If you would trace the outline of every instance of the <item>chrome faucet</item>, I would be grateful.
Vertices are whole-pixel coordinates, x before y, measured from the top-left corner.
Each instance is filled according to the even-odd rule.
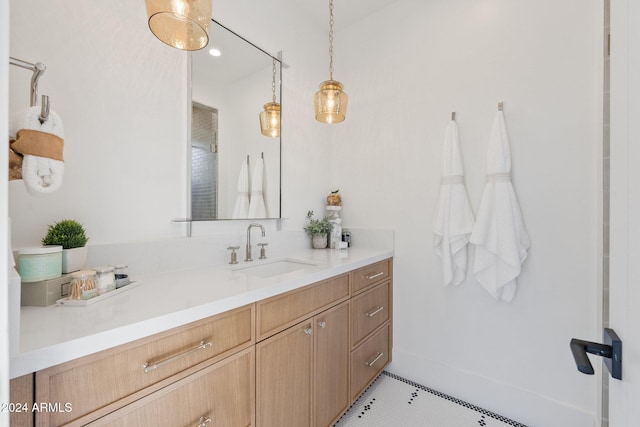
[[[247,236],[246,253],[245,262],[253,261],[251,251],[251,237],[250,233],[251,229],[255,227],[259,227],[261,229],[261,233],[262,237],[265,237],[265,231],[264,227],[260,224],[256,223],[252,223],[248,226],[247,231]]]

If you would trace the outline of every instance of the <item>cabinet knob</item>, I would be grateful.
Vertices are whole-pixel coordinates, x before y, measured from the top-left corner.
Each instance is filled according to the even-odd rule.
[[[311,329],[313,328],[306,328],[304,331],[305,334],[308,335],[312,335],[313,330]]]
[[[325,328],[326,326],[326,321],[322,320],[320,321],[318,322],[320,323],[318,323],[321,328]]]

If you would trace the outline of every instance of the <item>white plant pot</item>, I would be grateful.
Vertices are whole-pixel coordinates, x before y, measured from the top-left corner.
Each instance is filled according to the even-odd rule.
[[[316,235],[312,236],[312,247],[315,249],[323,249],[327,248],[328,243],[327,234],[318,234],[320,235]]]
[[[62,273],[69,273],[77,271],[82,269],[86,262],[87,257],[88,253],[88,248],[86,247],[82,247],[70,249],[63,249],[62,254]]]

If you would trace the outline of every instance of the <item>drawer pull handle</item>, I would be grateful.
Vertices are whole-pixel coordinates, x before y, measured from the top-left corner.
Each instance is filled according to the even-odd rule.
[[[375,310],[369,313],[366,313],[366,316],[371,317],[375,316],[377,314],[383,310],[385,308],[382,306],[378,306]]]
[[[312,328],[306,328],[304,331],[305,334],[308,335],[312,335],[312,330],[313,332]]]
[[[381,352],[376,355],[376,356],[372,361],[364,363],[368,366],[371,367],[383,356],[383,353]]]
[[[323,320],[318,323],[321,328],[326,328],[326,321]]]
[[[203,350],[214,345],[211,341],[207,342],[201,341],[198,346],[190,349],[182,353],[173,356],[166,359],[155,362],[146,362],[143,366],[144,372],[147,373],[151,372],[164,365],[172,362],[176,360],[184,357],[190,354],[199,350]]]
[[[371,280],[381,276],[384,274],[384,271],[380,271],[380,272],[375,273],[371,275],[365,276],[366,279]]]
[[[206,427],[206,425],[212,422],[211,418],[210,417],[204,418],[206,417],[200,417],[199,422],[199,424],[195,427]]]

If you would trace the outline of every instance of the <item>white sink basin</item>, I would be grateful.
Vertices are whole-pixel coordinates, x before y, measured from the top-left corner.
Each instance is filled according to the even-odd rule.
[[[292,272],[319,265],[318,263],[311,261],[286,258],[285,259],[281,259],[262,261],[256,261],[260,264],[253,264],[245,265],[233,268],[233,270],[249,275],[267,278]]]

